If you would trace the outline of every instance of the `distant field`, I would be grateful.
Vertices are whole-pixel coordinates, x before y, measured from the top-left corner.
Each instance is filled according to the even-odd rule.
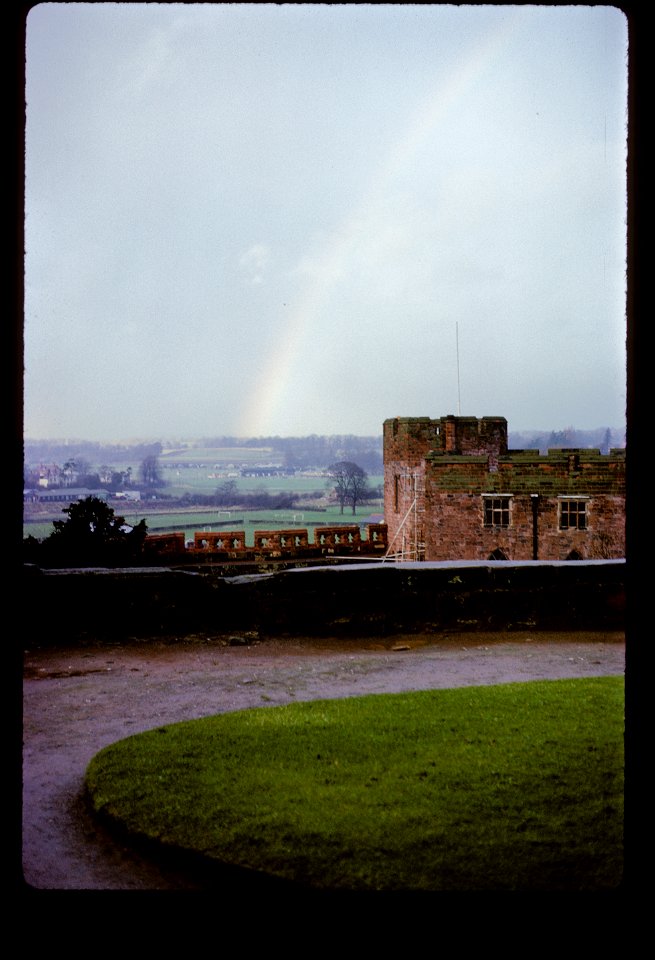
[[[341,515],[337,506],[330,506],[323,511],[311,510],[260,510],[252,511],[211,509],[156,511],[149,512],[146,504],[126,504],[116,506],[116,512],[125,517],[127,523],[134,524],[145,518],[149,532],[153,534],[170,531],[184,531],[187,538],[191,540],[194,532],[228,530],[245,530],[246,545],[254,546],[254,532],[259,529],[294,528],[307,529],[311,540],[313,537],[313,530],[318,526],[361,523],[373,513],[381,513],[381,507],[373,503],[358,507],[354,517],[350,508]],[[53,529],[51,521],[23,524],[23,537],[32,536],[41,539],[49,536]]]
[[[294,476],[286,477],[241,477],[237,471],[232,471],[233,476],[202,467],[200,468],[162,469],[162,475],[167,485],[163,489],[167,495],[181,496],[185,493],[213,494],[219,486],[230,480],[235,480],[238,491],[249,493],[263,489],[269,494],[290,493],[309,494],[318,491],[325,491],[328,478],[323,476],[309,477]],[[382,479],[373,479],[370,486],[376,486]]]
[[[182,529],[189,535],[196,531],[209,530],[219,522],[224,530],[228,520],[232,528],[246,530],[246,543],[252,545],[255,524],[259,530],[277,526],[308,528],[311,538],[315,525],[359,522],[371,514],[383,512],[383,503],[379,498],[358,506],[354,519],[350,507],[341,516],[338,506],[330,505],[324,510],[306,510],[300,505],[297,509],[245,511],[236,507],[227,518],[223,509],[200,507],[166,509],[164,503],[111,501],[116,514],[124,516],[127,522],[133,524],[145,518],[151,533]],[[165,457],[160,458],[161,473],[165,484],[161,490],[167,496],[178,498],[186,494],[213,495],[220,485],[233,479],[240,493],[250,493],[264,491],[272,496],[295,493],[300,497],[327,492],[328,478],[324,476],[256,477],[241,477],[238,469],[228,470],[229,453],[250,453],[250,448],[225,449],[220,452],[225,455],[225,462],[217,468],[216,449],[191,451],[197,455],[197,466],[175,468],[167,467]],[[24,518],[23,535],[43,539],[52,533],[52,519],[65,519],[62,509],[65,504],[54,504],[47,514],[30,523]],[[382,485],[383,476],[371,476],[368,485],[374,489]],[[177,452],[172,463],[192,462],[184,450],[184,458]],[[262,450],[255,450],[257,460],[262,461]],[[138,476],[138,464],[133,464],[133,475]],[[207,452],[211,453],[211,465],[204,456]],[[237,474],[229,478],[228,473]]]
[[[165,466],[167,462],[199,462],[209,464],[247,463],[272,460],[274,451],[269,447],[253,447],[213,448],[191,447],[172,450],[163,452],[159,457],[160,465]]]
[[[308,476],[252,477],[241,477],[241,469],[248,464],[245,457],[239,457],[240,462],[231,458],[228,453],[249,452],[247,448],[242,451],[238,448],[230,451],[200,450],[159,457],[160,474],[164,484],[161,491],[168,496],[181,497],[184,493],[208,495],[214,494],[218,487],[230,480],[236,481],[238,491],[247,493],[263,489],[272,494],[296,492],[302,495],[326,490],[328,479],[325,475]],[[382,484],[383,476],[369,476],[369,487],[375,488]],[[126,464],[124,468],[131,467],[132,477],[139,479],[140,463]],[[259,463],[266,459],[260,450],[251,458],[253,462]],[[226,455],[220,458],[215,455],[220,452]],[[184,463],[193,464],[193,466],[179,466]]]

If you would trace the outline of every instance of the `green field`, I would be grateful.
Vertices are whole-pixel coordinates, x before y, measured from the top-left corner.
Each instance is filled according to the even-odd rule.
[[[338,506],[322,504],[322,509],[307,509],[303,506],[278,510],[246,510],[237,507],[228,511],[222,508],[190,507],[182,510],[177,507],[166,510],[164,500],[153,503],[146,500],[134,503],[126,501],[110,501],[116,515],[124,516],[128,524],[135,524],[145,518],[150,533],[183,530],[190,539],[194,532],[227,529],[245,529],[246,543],[252,546],[254,530],[281,527],[308,529],[311,539],[315,526],[358,523],[372,514],[382,514],[384,505],[380,499],[375,499],[357,507],[355,517],[347,506],[342,515]],[[212,450],[211,465],[204,457],[199,468],[161,469],[164,484],[160,491],[167,497],[182,498],[184,494],[213,495],[220,485],[231,479],[235,481],[238,492],[248,494],[264,492],[272,496],[294,493],[303,498],[316,492],[327,493],[328,481],[326,477],[249,477],[217,475],[228,472],[224,462],[220,470],[214,470],[216,450]],[[65,519],[62,509],[65,505],[54,504],[50,513],[50,519],[36,519],[31,521],[24,515],[23,535],[42,539],[53,533],[52,519]],[[374,488],[382,485],[382,476],[369,477],[369,487]],[[137,464],[133,473],[139,472]],[[191,459],[185,455],[185,462]]]
[[[361,523],[373,513],[382,513],[381,508],[377,502],[358,507],[354,518],[351,510],[346,510],[342,516],[335,505],[322,510],[257,510],[249,511],[237,509],[229,510],[217,509],[178,510],[149,512],[146,505],[122,503],[115,507],[116,513],[123,516],[128,524],[135,524],[145,517],[149,533],[154,534],[173,531],[183,531],[188,539],[192,539],[195,532],[229,530],[244,530],[247,546],[254,546],[254,530],[306,528],[311,541],[314,529],[318,526]],[[53,529],[52,522],[45,521],[36,523],[23,523],[23,537],[32,536],[41,539],[49,536]]]
[[[279,529],[307,529],[311,541],[315,527],[359,523],[371,515],[370,506],[358,507],[354,518],[350,510],[341,515],[338,507],[331,507],[324,511],[296,510],[260,510],[246,511],[240,510],[224,511],[218,510],[187,513],[156,514],[147,519],[149,532],[154,534],[171,530],[183,530],[187,539],[192,539],[194,532],[208,532],[224,530],[245,530],[245,538],[247,546],[254,546],[254,534],[256,530]]]
[[[239,475],[230,476],[228,472],[214,471],[203,466],[202,468],[162,469],[162,476],[165,482],[162,492],[169,496],[180,497],[185,493],[211,495],[223,484],[231,480],[236,483],[239,492],[250,493],[263,490],[272,495],[283,493],[296,493],[302,496],[312,494],[316,492],[325,493],[328,486],[328,480],[325,476],[307,477],[303,476],[257,477],[243,477]],[[374,488],[381,482],[381,478],[372,478],[369,485]]]
[[[184,462],[201,462],[206,465],[217,466],[222,466],[228,463],[247,463],[263,461],[273,458],[274,454],[271,447],[242,447],[186,447],[178,449],[165,451],[158,457],[161,467],[171,463]]]
[[[186,496],[212,496],[228,482],[235,482],[238,493],[248,495],[264,493],[272,497],[295,494],[302,504],[294,509],[249,512],[238,508],[230,512],[239,529],[254,530],[255,521],[263,529],[278,526],[297,526],[311,530],[318,524],[329,523],[354,522],[350,512],[342,518],[338,509],[327,505],[327,501],[316,503],[328,511],[306,510],[301,501],[327,497],[330,479],[318,470],[315,475],[261,477],[242,477],[241,470],[250,466],[280,463],[280,455],[269,446],[207,447],[186,445],[175,449],[164,450],[157,458],[162,481],[161,494],[167,498],[180,499]],[[193,518],[173,507],[162,512],[165,500],[153,504],[145,500],[137,504],[120,501],[110,501],[117,515],[124,515],[128,523],[135,523],[145,518],[151,533],[180,528],[190,535],[197,530],[211,529],[212,525],[230,518],[213,508],[195,507]],[[43,539],[52,533],[52,519],[66,519],[60,510],[64,505],[53,504],[51,509],[23,513],[23,535]],[[356,522],[363,517],[383,511],[383,504],[378,497],[357,510]],[[135,481],[140,477],[141,461],[120,463],[121,471],[129,468]],[[369,476],[369,488],[378,489],[383,483],[382,475]],[[91,469],[97,469],[98,464],[92,464]],[[253,539],[247,536],[247,544]]]

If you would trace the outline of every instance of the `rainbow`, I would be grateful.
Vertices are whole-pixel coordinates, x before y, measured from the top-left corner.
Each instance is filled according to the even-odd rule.
[[[359,244],[371,234],[370,227],[393,181],[408,168],[425,142],[471,89],[482,73],[512,37],[526,11],[519,6],[504,8],[503,16],[486,33],[454,72],[447,84],[434,89],[411,117],[403,134],[375,172],[366,193],[347,217],[324,242],[316,255],[308,259],[304,271],[308,278],[291,307],[275,349],[266,366],[266,372],[249,393],[238,422],[238,434],[242,436],[262,436],[275,431],[275,422],[287,394],[291,371],[302,346],[339,282],[346,273]]]

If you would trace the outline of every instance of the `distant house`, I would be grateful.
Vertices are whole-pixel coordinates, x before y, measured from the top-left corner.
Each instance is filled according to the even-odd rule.
[[[91,496],[106,501],[109,499],[109,493],[105,490],[92,490],[85,488],[76,488],[68,487],[55,489],[49,488],[44,489],[24,490],[24,501],[45,503],[54,502],[70,503],[86,499]]]
[[[398,417],[384,422],[384,505],[390,556],[415,560],[557,560],[622,558],[625,554],[625,449],[613,449],[602,455],[598,449],[569,448],[551,449],[543,456],[536,450],[509,450],[507,444],[507,421],[501,417],[458,417],[450,415],[439,419]]]
[[[241,477],[281,477],[292,476],[296,473],[294,468],[287,468],[280,465],[264,465],[266,466],[248,467],[241,468]]]
[[[114,495],[116,499],[121,499],[131,501],[141,501],[141,490],[124,490],[116,493]]]

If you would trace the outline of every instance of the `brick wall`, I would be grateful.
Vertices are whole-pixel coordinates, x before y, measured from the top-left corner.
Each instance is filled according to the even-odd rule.
[[[423,531],[416,519],[424,508],[425,474],[426,457],[433,449],[440,449],[443,443],[441,421],[428,418],[396,418],[385,421],[383,428],[384,464],[384,490],[385,518],[389,548],[392,553],[412,552],[415,544],[423,542]]]

